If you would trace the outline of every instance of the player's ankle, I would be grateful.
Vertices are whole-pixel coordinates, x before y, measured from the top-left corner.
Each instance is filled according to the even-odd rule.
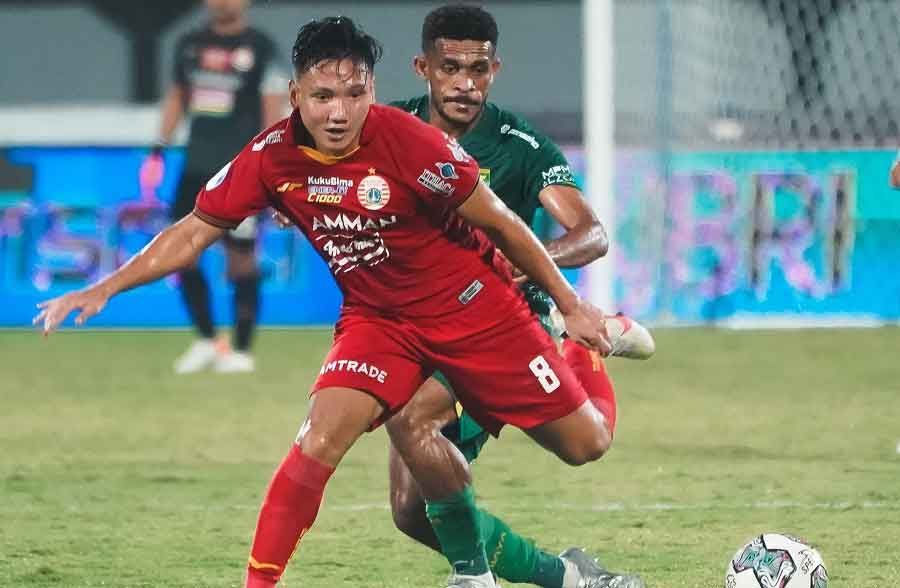
[[[246,580],[245,584],[245,588],[271,588],[276,586],[279,579],[279,577],[264,572],[260,570],[255,569],[252,567],[248,567]]]

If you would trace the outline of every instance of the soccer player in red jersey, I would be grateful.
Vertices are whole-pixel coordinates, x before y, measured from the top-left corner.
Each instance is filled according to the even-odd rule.
[[[576,377],[512,283],[509,268],[495,247],[554,298],[571,339],[607,354],[610,350],[602,313],[579,298],[529,229],[479,178],[478,164],[448,135],[397,109],[374,104],[374,68],[381,46],[346,17],[315,20],[300,29],[293,50],[294,80],[289,84],[293,114],[257,137],[201,189],[194,212],[162,232],[141,252],[114,273],[84,289],[41,304],[36,320],[48,334],[77,309],[76,325],[100,311],[111,296],[188,266],[227,230],[271,205],[300,227],[331,269],[345,297],[332,346],[313,387],[309,412],[292,447],[272,478],[262,505],[251,550],[246,587],[275,586],[298,543],[315,521],[326,483],[348,449],[364,433],[384,422],[393,444],[420,487],[432,525],[453,570],[449,585],[458,588],[493,588],[466,461],[452,442],[429,427],[415,427],[406,419],[387,420],[401,409],[435,369],[454,381],[459,400],[487,431],[495,433],[505,424],[515,425],[566,462],[577,466],[601,458],[611,442],[603,414],[593,406]]]

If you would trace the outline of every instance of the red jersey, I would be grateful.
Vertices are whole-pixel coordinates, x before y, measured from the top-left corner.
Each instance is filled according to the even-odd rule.
[[[473,192],[479,180],[479,166],[453,139],[409,114],[392,107],[373,105],[368,112],[357,150],[341,158],[329,157],[299,144],[306,132],[297,112],[259,135],[205,185],[198,196],[194,213],[211,224],[231,228],[270,205],[288,216],[300,229],[329,266],[344,296],[344,309],[407,317],[436,317],[454,312],[479,293],[487,273],[509,274],[485,234],[464,222],[454,211]]]

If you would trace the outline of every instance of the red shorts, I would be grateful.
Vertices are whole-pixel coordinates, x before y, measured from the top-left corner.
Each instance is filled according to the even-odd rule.
[[[334,344],[324,362],[312,393],[327,387],[347,387],[362,390],[378,398],[386,408],[381,423],[405,405],[428,376],[435,370],[443,372],[453,384],[456,395],[466,410],[489,432],[496,435],[505,423],[527,429],[565,416],[581,406],[587,398],[583,387],[518,292],[499,277],[486,276],[483,290],[468,303],[439,319],[389,319],[362,312],[346,311],[336,325]]]

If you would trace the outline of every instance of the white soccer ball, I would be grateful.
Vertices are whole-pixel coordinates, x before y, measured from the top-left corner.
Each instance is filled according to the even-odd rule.
[[[821,556],[818,551],[798,539],[780,534],[763,534],[755,538],[736,552],[727,567],[724,588],[826,588],[828,580],[827,570]]]

